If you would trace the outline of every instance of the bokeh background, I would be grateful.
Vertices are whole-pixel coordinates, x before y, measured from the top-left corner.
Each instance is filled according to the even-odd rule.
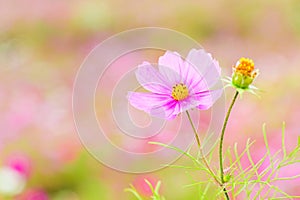
[[[77,135],[72,115],[72,88],[76,73],[87,54],[99,43],[111,35],[133,28],[149,26],[154,26],[174,29],[190,36],[196,40],[221,63],[223,75],[230,75],[232,66],[241,56],[250,57],[255,61],[256,67],[260,69],[260,74],[254,84],[262,90],[261,98],[247,94],[237,102],[229,123],[225,141],[226,148],[237,141],[241,149],[249,137],[256,141],[252,151],[257,160],[265,151],[262,133],[262,124],[266,123],[270,146],[273,152],[280,148],[282,122],[286,121],[286,146],[290,150],[297,145],[297,138],[300,133],[300,12],[300,2],[296,0],[281,1],[277,0],[246,0],[180,1],[112,0],[90,1],[70,0],[63,1],[53,0],[0,0],[0,176],[0,199],[60,199],[64,200],[91,199],[134,199],[132,195],[123,191],[130,183],[134,184],[143,195],[149,196],[149,189],[142,180],[146,178],[154,183],[162,179],[162,193],[169,199],[197,199],[198,187],[182,187],[196,181],[181,169],[166,168],[149,174],[126,174],[111,169],[98,162],[84,149]],[[286,180],[280,187],[290,194],[299,195],[300,178],[290,182]],[[297,163],[284,171],[282,175],[296,175],[300,173],[300,165]],[[228,104],[234,91],[230,88],[225,90]],[[184,164],[186,159],[180,158],[176,164]],[[138,151],[150,151],[141,147],[134,149]],[[101,104],[97,108],[101,114]],[[131,147],[136,144],[124,144]],[[127,141],[118,141],[123,144]],[[107,109],[105,104],[102,109]]]

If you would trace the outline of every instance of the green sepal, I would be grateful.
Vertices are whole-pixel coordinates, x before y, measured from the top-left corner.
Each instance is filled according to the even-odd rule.
[[[235,72],[232,77],[232,84],[237,88],[243,89],[247,89],[252,82],[253,82],[253,78],[249,76],[246,76],[240,73]]]

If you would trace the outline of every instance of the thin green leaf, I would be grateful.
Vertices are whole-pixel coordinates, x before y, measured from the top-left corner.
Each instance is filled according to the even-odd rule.
[[[143,198],[139,195],[134,186],[130,184],[130,187],[132,188],[128,188],[124,189],[125,192],[129,192],[133,194],[138,200],[143,200]]]
[[[266,148],[267,152],[268,155],[270,160],[270,164],[273,165],[273,163],[271,154],[268,142],[266,130],[266,125],[264,122],[263,127],[263,135]],[[274,166],[271,167],[273,168]]]
[[[246,149],[248,159],[252,167],[252,168],[254,171],[257,177],[258,179],[259,177],[258,168],[255,166],[257,165],[255,165],[250,153],[249,148]],[[249,143],[249,140],[248,138],[246,145],[247,143],[247,147]]]
[[[211,182],[215,182],[211,179],[207,181],[200,181],[193,183],[184,185],[183,187],[185,188],[192,187],[198,185],[206,184]]]
[[[207,172],[207,173],[211,174],[208,169],[205,168],[203,164],[201,163],[195,158],[190,154],[176,147],[167,145],[167,144],[162,143],[158,142],[148,142],[149,144],[153,144],[165,147],[171,149],[176,150],[178,152],[183,154],[192,160],[197,165],[201,168],[206,169]]]
[[[179,168],[185,169],[196,170],[201,170],[208,171],[204,168],[196,167],[185,166],[179,165],[175,165],[167,164],[162,166],[164,166],[164,167]]]
[[[283,122],[282,127],[282,145],[283,157],[285,158],[286,157],[286,153],[285,140],[285,129],[286,127],[285,122]]]
[[[295,179],[300,177],[300,174],[297,175],[288,177],[283,177],[275,178],[271,180],[272,182],[277,181],[286,180],[290,180]]]
[[[159,194],[159,190],[161,185],[161,181],[158,181],[155,187],[154,192],[158,194]]]
[[[146,182],[153,194],[155,194],[155,191],[152,184],[146,179],[143,180]]]
[[[206,196],[208,190],[210,186],[211,182],[209,182],[206,186],[202,193],[200,191],[200,196],[201,194],[200,199],[200,200],[204,200]]]

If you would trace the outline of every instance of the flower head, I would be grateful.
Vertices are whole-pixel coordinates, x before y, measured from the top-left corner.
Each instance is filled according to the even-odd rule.
[[[246,91],[250,92],[253,94],[257,95],[258,94],[254,91],[259,89],[252,85],[253,80],[256,78],[259,73],[259,69],[255,69],[255,65],[252,59],[241,57],[237,62],[235,66],[233,66],[233,70],[232,77],[225,77],[227,78],[223,80],[227,83],[229,83],[225,86],[231,86],[235,88],[241,95]]]
[[[248,88],[251,83],[252,83],[254,79],[257,75],[258,74],[258,70],[256,69],[255,71],[254,67],[254,63],[253,60],[246,58],[240,58],[239,60],[233,68],[232,83],[232,84],[238,88],[244,89]]]
[[[128,98],[131,105],[150,114],[150,115],[166,119],[172,119],[182,112],[192,108],[207,109],[211,107],[216,100],[222,95],[222,89],[214,90],[210,90],[211,87],[215,85],[220,78],[220,74],[221,70],[217,61],[213,59],[211,55],[202,50],[198,50],[192,49],[184,61],[178,53],[167,51],[164,55],[159,58],[158,65],[158,70],[153,67],[150,63],[146,62],[138,66],[138,70],[136,72],[136,77],[139,82],[150,93],[130,92],[128,94]]]

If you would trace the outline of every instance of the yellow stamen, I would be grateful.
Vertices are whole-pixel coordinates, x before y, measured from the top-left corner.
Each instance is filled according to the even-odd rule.
[[[240,58],[240,59],[237,63],[233,68],[234,72],[236,72],[248,77],[255,78],[257,74],[257,72],[258,71],[254,70],[254,64],[253,60],[252,60],[248,58]]]
[[[189,92],[187,86],[185,84],[181,83],[179,84],[177,84],[173,86],[172,93],[172,97],[176,100],[182,100],[186,98],[187,97],[188,97]]]

